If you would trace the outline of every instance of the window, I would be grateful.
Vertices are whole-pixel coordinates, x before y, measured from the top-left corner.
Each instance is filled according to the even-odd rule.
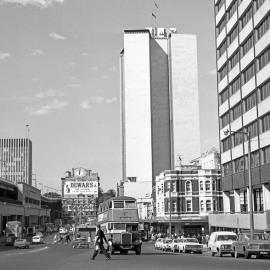
[[[260,70],[267,65],[270,61],[270,48],[269,48],[261,54],[258,58],[258,70]]]
[[[227,74],[227,65],[226,65],[222,67],[220,71],[218,71],[218,81],[220,82]]]
[[[215,191],[216,189],[216,180],[214,178],[212,181],[212,190]]]
[[[228,35],[228,45],[230,45],[236,38],[238,34],[238,25],[236,25]]]
[[[243,212],[247,212],[248,208],[247,210],[247,191],[245,190],[243,191],[241,191],[240,194],[240,211]]]
[[[204,201],[202,199],[200,202],[200,211],[203,212],[204,210]]]
[[[219,99],[220,106],[222,104],[227,100],[228,100],[229,96],[229,90],[227,87],[221,94],[220,92]]]
[[[244,163],[245,163],[244,161],[244,157],[242,157],[235,159],[233,162],[233,167],[234,173],[235,173],[239,172],[244,171]]]
[[[246,126],[245,130],[249,132],[250,138],[253,138],[258,135],[258,122],[256,121],[252,123],[247,126]]]
[[[226,113],[222,116],[221,117],[221,126],[222,128],[229,124],[230,122],[230,115],[228,111],[227,113]]]
[[[261,131],[262,133],[268,131],[270,128],[270,113],[269,113],[265,115],[261,118]]]
[[[266,0],[255,0],[254,3],[254,7],[255,11],[256,11],[262,6],[265,1]]]
[[[262,188],[257,188],[259,189],[255,189],[253,190],[254,202],[254,211],[257,212],[262,211],[264,210],[263,199],[263,193]]]
[[[172,183],[172,192],[176,192],[176,182],[174,180]]]
[[[251,5],[244,14],[240,20],[240,29],[243,29],[245,26],[249,21],[252,17],[253,14],[252,5]]]
[[[256,152],[252,152],[251,155],[251,168],[258,167],[260,164],[259,151],[254,151]]]
[[[219,59],[223,54],[226,50],[227,47],[226,40],[225,40],[218,49],[217,52],[217,58]]]
[[[224,17],[220,22],[218,26],[216,27],[216,31],[217,35],[219,35],[225,27],[226,25],[226,17]]]
[[[242,143],[243,143],[244,139],[244,134],[242,133],[235,133],[232,135],[233,141],[233,145],[234,147]]]
[[[172,212],[176,212],[177,211],[177,207],[175,206],[177,206],[176,201],[172,201]]]
[[[256,99],[257,93],[255,90],[253,93],[246,98],[244,99],[243,103],[244,107],[243,105],[244,112],[247,112],[248,111],[256,105]]]
[[[256,31],[256,39],[257,41],[267,32],[270,27],[270,15],[268,15],[262,22],[259,26]]]
[[[251,35],[243,44],[241,47],[241,57],[245,56],[248,51],[252,48],[254,44],[253,40],[253,36]]]
[[[233,16],[237,9],[237,1],[235,1],[232,5],[227,12],[227,16],[228,20]]]
[[[192,204],[191,200],[187,200],[186,203],[186,210],[187,212],[191,212],[192,210]]]
[[[262,149],[262,164],[265,164],[270,163],[270,146],[268,146]]]
[[[199,187],[200,185],[200,190],[204,190],[204,188],[203,181],[200,181]]]
[[[211,201],[210,200],[206,200],[206,211],[211,211]]]
[[[221,0],[216,4],[215,8],[217,13],[219,11],[224,4],[225,2],[225,0]]]
[[[241,84],[240,76],[236,78],[230,85],[231,95],[232,95],[237,92],[240,88]]]
[[[192,190],[191,186],[191,182],[189,181],[187,181],[186,184],[186,192],[191,192]]]
[[[136,208],[136,203],[131,201],[132,202],[126,201],[125,204],[125,208]]]
[[[232,120],[234,120],[241,116],[242,114],[242,108],[241,103],[239,103],[231,109],[231,112]]]
[[[210,186],[210,182],[208,179],[205,183],[205,185],[206,191],[210,191],[211,185]]]
[[[124,201],[114,201],[114,208],[124,208]]]
[[[229,70],[233,69],[237,64],[239,61],[239,51],[237,52],[233,55],[229,61]]]
[[[223,176],[226,176],[231,174],[232,172],[232,164],[233,163],[229,162],[222,165],[222,170]]]
[[[222,141],[222,148],[223,152],[225,152],[229,150],[230,148],[231,150],[231,137],[228,137]]]
[[[264,101],[263,100],[270,96],[270,80],[268,81],[259,88],[259,97],[260,101]]]
[[[213,200],[213,211],[217,211],[217,201],[215,200]]]
[[[255,72],[255,65],[253,62],[249,67],[244,70],[242,76],[242,81],[244,85],[246,83],[254,76]]]

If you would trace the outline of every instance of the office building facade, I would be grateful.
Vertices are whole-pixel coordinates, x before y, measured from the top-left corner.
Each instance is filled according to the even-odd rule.
[[[32,186],[32,144],[31,140],[27,138],[12,139],[5,138],[7,139],[0,139],[0,163],[1,171],[0,169],[1,177],[15,184],[22,182]]]
[[[192,35],[177,34],[174,28],[151,28],[138,30],[124,30],[124,48],[120,55],[121,77],[121,113],[122,135],[122,162],[123,166],[122,179],[135,178],[136,182],[147,181],[154,183],[156,175],[167,169],[175,168],[176,156],[181,155],[182,159],[188,161],[200,154],[200,140],[198,104],[197,54],[196,37]]]
[[[270,230],[270,28],[270,0],[215,0],[215,12],[217,67],[219,133],[220,139],[222,178],[222,185],[224,200],[224,212],[233,214],[225,214],[213,217],[212,224],[214,228],[226,226],[239,229],[244,228],[248,229],[250,226],[248,214],[250,209],[249,202],[248,153],[248,143],[246,133],[250,135],[251,149],[251,166],[252,188],[255,229],[264,230]]]

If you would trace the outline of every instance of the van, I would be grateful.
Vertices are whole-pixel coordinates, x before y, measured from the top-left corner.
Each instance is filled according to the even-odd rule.
[[[218,256],[222,257],[224,253],[225,254],[231,254],[231,256],[234,256],[234,254],[232,250],[232,243],[236,241],[237,240],[237,236],[234,232],[228,231],[217,231],[219,232],[215,232],[211,233],[208,244],[209,249],[210,248],[212,256],[218,255]]]

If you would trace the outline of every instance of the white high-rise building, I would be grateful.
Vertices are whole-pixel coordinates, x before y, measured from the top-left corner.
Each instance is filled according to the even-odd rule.
[[[168,169],[174,169],[176,157],[180,155],[184,164],[200,154],[199,110],[198,99],[197,52],[197,46],[196,35],[177,34],[175,28],[148,28],[150,29],[124,30],[124,48],[120,54],[121,77],[122,157],[123,170],[122,179],[133,178],[137,182],[144,181],[155,181],[155,176]]]

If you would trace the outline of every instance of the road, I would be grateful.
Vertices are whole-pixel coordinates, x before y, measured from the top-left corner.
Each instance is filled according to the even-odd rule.
[[[119,270],[123,269],[132,270],[157,270],[172,269],[191,270],[195,269],[204,270],[215,270],[219,269],[223,270],[252,270],[256,269],[260,270],[269,269],[270,265],[270,259],[246,259],[242,258],[236,259],[229,256],[219,257],[211,257],[210,252],[205,252],[201,255],[197,254],[180,254],[164,253],[160,251],[155,251],[152,244],[144,243],[142,253],[140,256],[132,254],[126,255],[113,255],[111,260],[107,261],[101,253],[97,256],[95,261],[90,261],[90,254],[94,250],[82,249],[72,249],[71,245],[51,244],[36,246],[28,250],[17,250],[11,249],[0,252],[0,269],[17,270],[21,269],[28,270],[43,270],[47,269],[56,270],[95,270],[100,269]]]

